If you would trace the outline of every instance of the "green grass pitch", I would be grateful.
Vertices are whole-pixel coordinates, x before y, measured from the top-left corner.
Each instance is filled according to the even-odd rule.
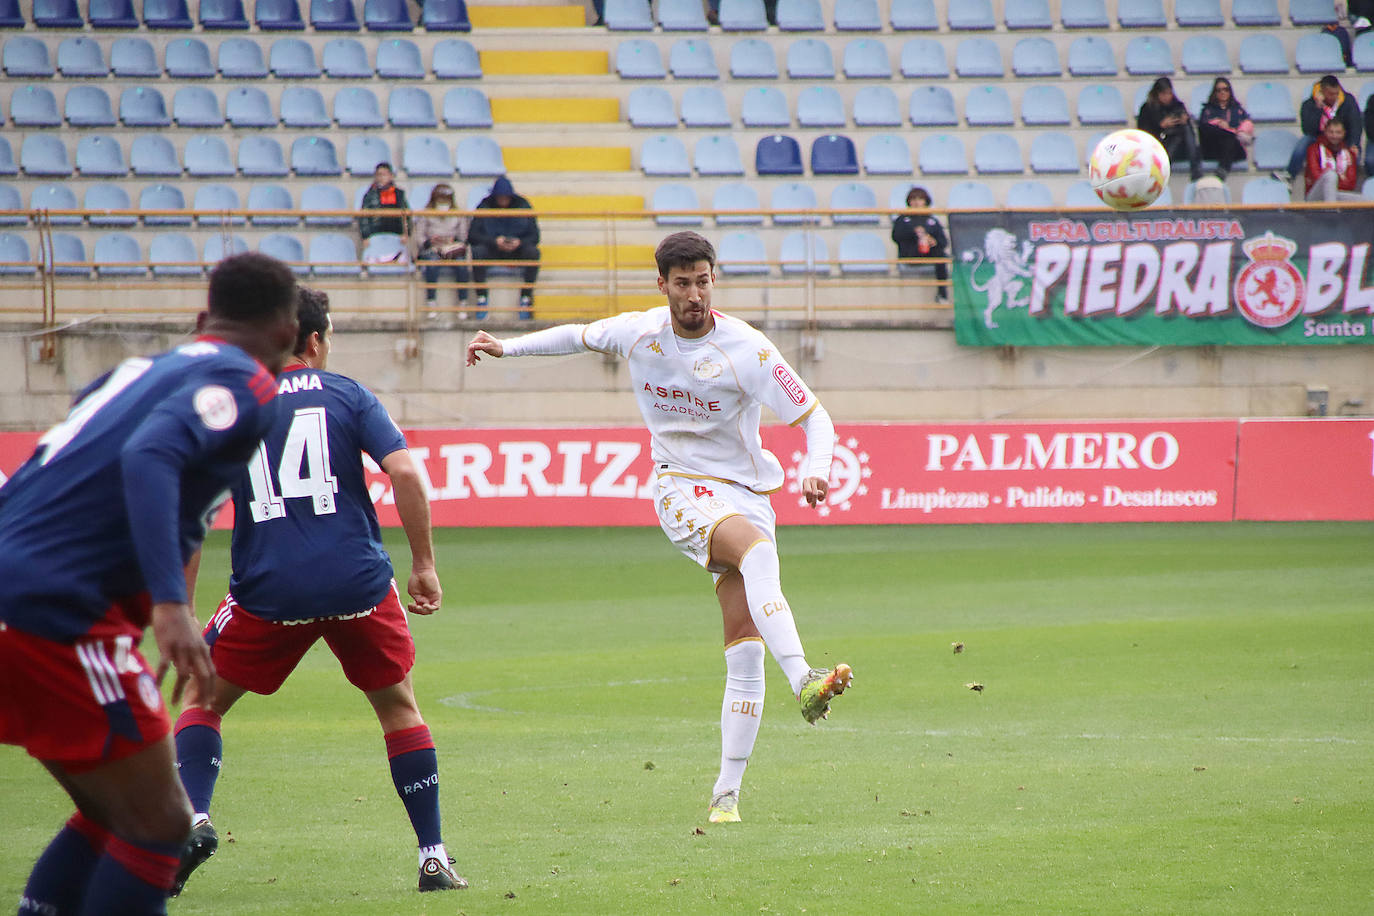
[[[449,530],[437,533],[446,606],[435,618],[414,618],[417,693],[439,747],[446,840],[473,888],[459,894],[416,895],[414,839],[389,779],[380,733],[370,709],[319,645],[275,698],[247,697],[224,722],[226,762],[213,809],[222,847],[170,906],[171,914],[814,913],[1374,913],[1374,524],[1236,524],[782,529],[783,580],[812,663],[851,662],[857,681],[816,729],[805,725],[774,662],[768,661],[768,707],[741,801],[742,825],[707,825],[706,804],[717,766],[722,667],[719,618],[707,575],[674,553],[656,529]],[[69,803],[34,761],[0,747],[0,893],[13,902],[33,860],[68,813]],[[204,620],[225,588],[227,539],[216,534],[207,546],[197,604]],[[388,532],[394,556],[406,557],[401,538]]]

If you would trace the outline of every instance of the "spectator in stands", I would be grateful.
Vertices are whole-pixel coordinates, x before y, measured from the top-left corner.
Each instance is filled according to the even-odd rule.
[[[509,212],[499,216],[473,218],[467,242],[474,260],[473,277],[477,287],[477,319],[485,318],[488,299],[486,285],[488,266],[479,262],[493,260],[521,260],[532,262],[521,268],[524,286],[521,291],[519,318],[526,321],[532,317],[532,292],[539,270],[539,229],[535,217]],[[494,183],[490,194],[478,204],[477,210],[515,211],[532,209],[529,201],[515,192],[508,178],[502,175]]]
[[[945,232],[939,221],[933,214],[912,212],[898,216],[894,222],[891,238],[897,244],[899,261],[915,265],[929,264],[935,258],[933,265],[936,279],[941,282],[934,299],[939,302],[948,300],[948,287],[944,284],[948,279],[948,267],[944,259],[948,258],[948,244]],[[906,205],[909,210],[928,210],[931,205],[930,194],[922,187],[912,187],[906,196]]]
[[[1187,160],[1190,167],[1190,178],[1194,181],[1201,177],[1201,157],[1193,121],[1181,100],[1175,95],[1171,80],[1167,77],[1159,77],[1152,86],[1138,114],[1137,128],[1158,138],[1172,162]]]
[[[398,216],[362,216],[359,220],[360,235],[364,240],[377,233],[392,233],[408,238],[409,206],[405,191],[394,184],[394,172],[390,163],[382,162],[375,167],[374,180],[363,197],[361,208],[365,210],[374,209],[395,209],[399,211]]]
[[[417,260],[424,262],[465,260],[467,252],[467,242],[471,219],[461,214],[445,215],[425,214],[414,218],[414,236],[417,242]],[[425,206],[426,211],[451,211],[455,209],[455,193],[453,187],[445,182],[434,187]],[[435,284],[443,272],[452,271],[457,282],[466,283],[470,277],[466,265],[440,265],[426,262],[423,267],[424,283]],[[432,287],[426,289],[426,303],[435,302],[437,290]],[[459,301],[466,303],[468,290],[460,287],[458,294]]]
[[[706,12],[706,17],[709,24],[714,25],[719,25],[719,16],[720,0],[708,0],[708,8]],[[763,0],[767,22],[771,25],[777,26],[777,17],[776,12],[777,0]]]
[[[1336,37],[1341,47],[1342,57],[1346,67],[1353,67],[1352,46],[1350,32],[1339,22],[1343,16],[1343,10],[1337,5],[1333,10],[1332,19],[1323,25],[1320,32]]]
[[[1333,118],[1341,120],[1345,127],[1345,138],[1359,139],[1363,125],[1359,106],[1353,97],[1345,93],[1337,76],[1328,74],[1322,77],[1313,87],[1311,97],[1305,100],[1300,107],[1300,119],[1303,135],[1295,146],[1287,170],[1288,181],[1294,178],[1303,171],[1308,149],[1321,136],[1326,123]],[[1284,176],[1276,172],[1273,176],[1282,180]],[[1358,154],[1358,143],[1353,146]]]
[[[1254,126],[1245,108],[1234,97],[1230,80],[1220,76],[1215,81],[1210,95],[1200,114],[1198,129],[1202,158],[1218,160],[1218,177],[1224,180],[1235,161],[1247,159],[1247,151],[1254,139]]]
[[[1358,177],[1358,160],[1357,151],[1345,143],[1346,133],[1344,123],[1336,118],[1331,118],[1323,127],[1321,137],[1307,149],[1305,164],[1305,201],[1362,201],[1361,194],[1355,193]]]

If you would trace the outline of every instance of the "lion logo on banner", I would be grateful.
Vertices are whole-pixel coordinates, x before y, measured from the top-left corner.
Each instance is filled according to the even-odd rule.
[[[1033,251],[1033,244],[1027,239],[1018,252],[1016,235],[1002,228],[993,228],[986,233],[982,250],[970,249],[963,252],[962,261],[972,264],[970,284],[975,291],[985,294],[988,300],[983,319],[988,330],[999,327],[993,316],[996,309],[1005,304],[1006,308],[1028,308],[1030,297],[1028,282],[1032,276],[1029,260]],[[971,277],[976,274],[985,263],[991,263],[994,273],[985,283],[980,283]]]

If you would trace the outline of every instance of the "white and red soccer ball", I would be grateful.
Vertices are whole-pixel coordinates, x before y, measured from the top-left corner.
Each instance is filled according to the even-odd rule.
[[[1168,155],[1158,140],[1149,134],[1136,129],[1122,129],[1109,134],[1098,143],[1089,160],[1089,183],[1103,202],[1114,209],[1128,211],[1146,208],[1157,199],[1167,186],[1171,173]]]

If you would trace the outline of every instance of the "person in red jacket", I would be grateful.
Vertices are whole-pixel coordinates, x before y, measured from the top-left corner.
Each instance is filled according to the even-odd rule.
[[[1308,149],[1306,156],[1305,175],[1306,201],[1358,201],[1363,198],[1355,191],[1358,178],[1358,152],[1345,144],[1345,123],[1333,117],[1323,128],[1319,140]]]

